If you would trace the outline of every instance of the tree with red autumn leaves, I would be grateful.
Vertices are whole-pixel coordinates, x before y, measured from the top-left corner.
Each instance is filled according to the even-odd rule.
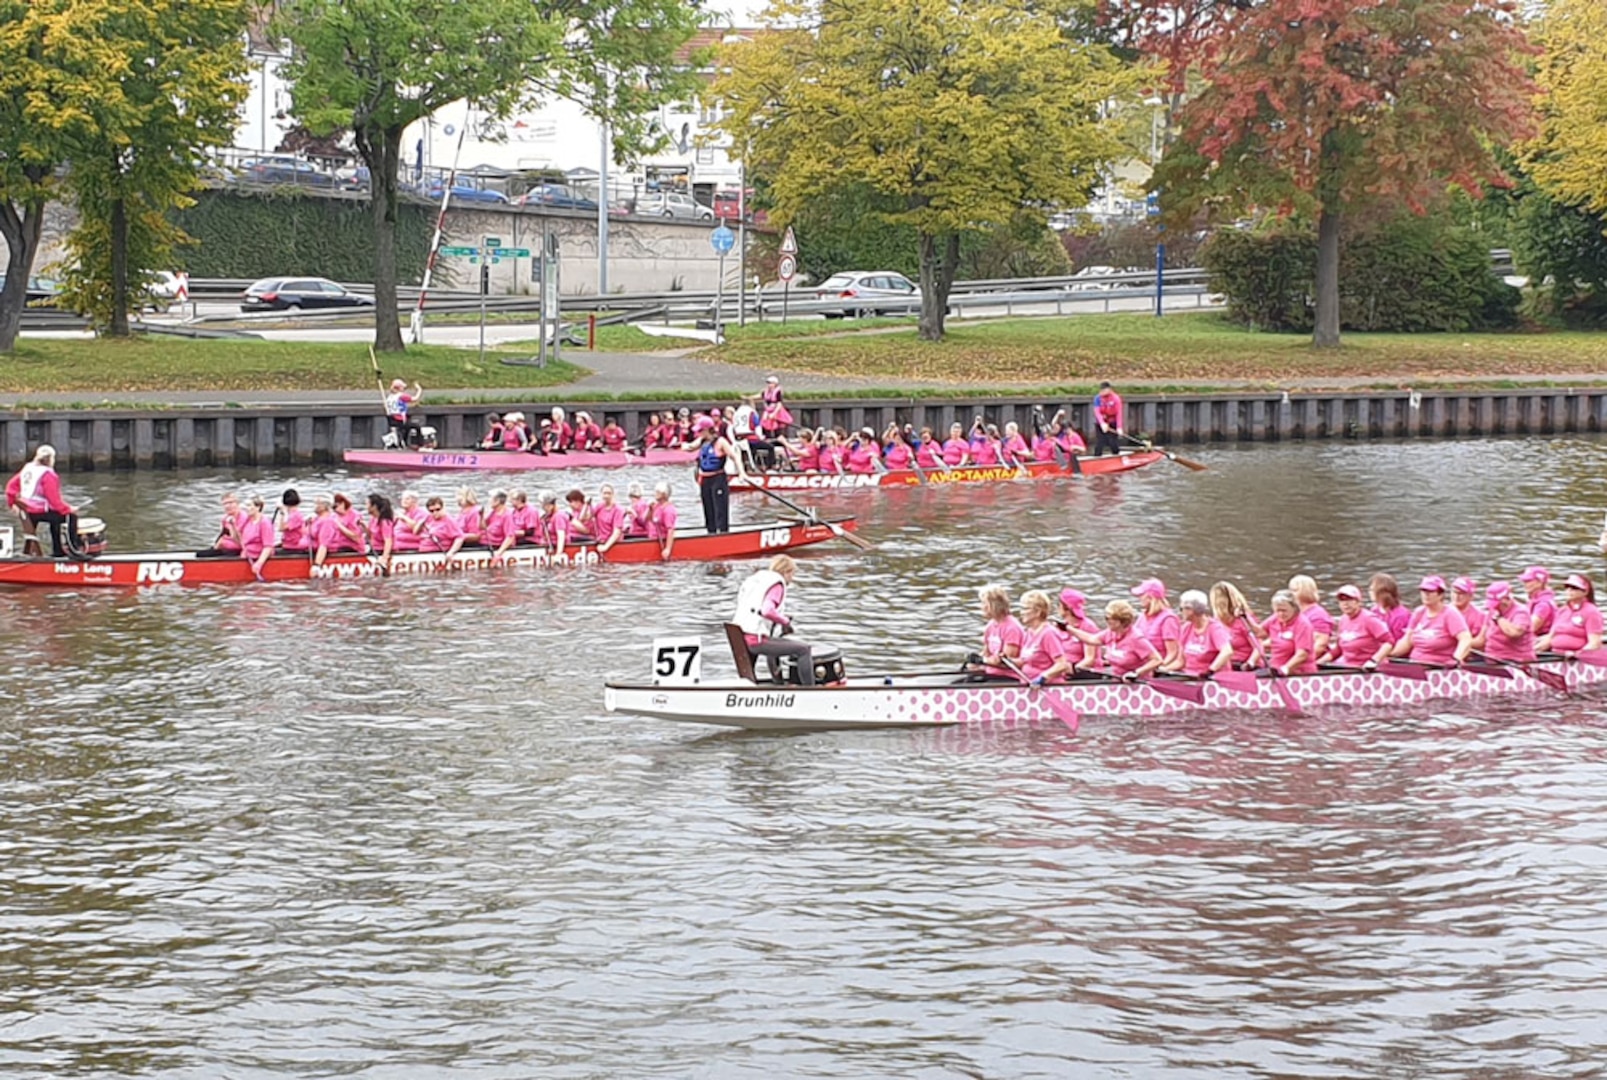
[[[1474,193],[1505,180],[1491,150],[1530,135],[1534,85],[1523,68],[1528,46],[1515,5],[1501,0],[1105,0],[1107,24],[1147,55],[1164,64],[1172,100],[1183,102],[1174,119],[1180,136],[1169,145],[1156,177],[1167,216],[1175,220],[1205,207],[1222,214],[1264,208],[1316,218],[1318,233],[1314,345],[1336,346],[1340,339],[1338,279],[1341,229],[1345,216],[1375,204],[1403,204],[1420,213],[1454,185]]]

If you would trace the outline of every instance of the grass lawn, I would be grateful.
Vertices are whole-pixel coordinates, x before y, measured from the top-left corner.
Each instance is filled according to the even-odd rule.
[[[0,355],[0,393],[104,393],[154,391],[369,389],[375,385],[367,344],[282,342],[239,339],[190,339],[141,335],[125,341],[22,339],[13,355]],[[483,365],[474,351],[442,346],[410,346],[404,354],[378,357],[385,378],[402,377],[428,387],[459,389],[541,387],[567,383],[588,374],[586,370],[566,362],[539,367],[498,363],[489,348]],[[531,349],[504,347],[495,356],[524,359],[531,355]]]
[[[1436,378],[1472,378],[1495,381],[1507,376],[1607,374],[1607,332],[1533,332],[1401,335],[1348,333],[1340,350],[1315,350],[1306,337],[1248,332],[1209,312],[1155,316],[1144,313],[974,322],[949,321],[949,337],[941,343],[920,342],[913,330],[827,338],[739,338],[703,355],[730,363],[823,375],[943,381],[977,386],[1012,382],[1039,382],[1070,385],[1110,378],[1199,386],[1229,380],[1273,383],[1328,379],[1431,382]]]
[[[793,320],[784,325],[778,321],[749,322],[747,326],[728,324],[725,328],[726,343],[759,342],[780,339],[804,339],[830,335],[855,334],[862,331],[913,328],[916,320],[909,318],[869,318],[849,321],[816,319]],[[690,338],[665,338],[648,335],[628,323],[597,327],[596,346],[599,350],[617,352],[648,352],[701,347],[706,343]],[[583,336],[585,331],[583,323],[575,329]]]

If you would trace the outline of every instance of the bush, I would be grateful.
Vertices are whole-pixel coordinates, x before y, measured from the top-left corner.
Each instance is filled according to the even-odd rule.
[[[1483,235],[1438,218],[1401,215],[1343,235],[1340,265],[1340,313],[1342,329],[1353,331],[1442,332],[1506,328],[1516,324],[1520,295],[1495,274]],[[1213,290],[1227,297],[1230,318],[1253,328],[1309,333],[1314,325],[1315,230],[1305,223],[1285,220],[1261,231],[1226,230],[1211,237],[1201,255]]]

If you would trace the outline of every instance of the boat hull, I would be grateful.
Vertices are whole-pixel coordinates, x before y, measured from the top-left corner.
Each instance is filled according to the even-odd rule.
[[[1044,700],[1049,694],[1086,717],[1167,717],[1227,710],[1280,711],[1288,707],[1271,679],[1259,679],[1253,693],[1233,690],[1216,683],[1179,683],[1201,689],[1199,703],[1166,694],[1148,684],[1089,679],[1034,690],[1018,683],[965,683],[956,675],[850,677],[845,685],[812,688],[733,682],[678,686],[608,683],[604,691],[607,711],[679,721],[758,730],[792,731],[947,726],[966,724],[1013,725],[1056,721],[1057,715]],[[1531,675],[1514,669],[1511,678],[1460,669],[1430,669],[1422,680],[1377,673],[1325,673],[1279,680],[1302,710],[1334,706],[1413,707],[1433,700],[1558,693]],[[1566,678],[1570,690],[1607,683],[1607,668],[1558,660],[1531,667]]]
[[[883,473],[778,472],[750,472],[746,481],[740,476],[731,477],[732,490],[840,490],[958,484],[1011,482],[1023,480],[1049,480],[1127,472],[1150,465],[1164,457],[1161,451],[1141,450],[1106,456],[1079,455],[1076,468],[1053,461],[1030,462],[1019,468],[1012,466],[960,466],[946,470],[939,468],[889,470]]]
[[[264,566],[264,577],[270,581],[341,580],[367,577],[436,575],[488,570],[497,565],[513,569],[544,569],[616,563],[661,563],[658,541],[624,540],[602,553],[593,545],[574,546],[560,556],[532,547],[515,547],[496,565],[491,551],[484,548],[467,549],[452,557],[437,553],[393,555],[388,574],[378,558],[366,555],[332,554],[317,568],[306,555],[275,555]],[[242,557],[202,558],[190,552],[114,554],[83,562],[33,558],[0,558],[0,585],[71,587],[130,587],[166,584],[220,584],[253,582],[256,578]],[[769,555],[833,539],[834,534],[827,523],[774,522],[736,527],[724,534],[689,533],[677,536],[669,562],[712,561]],[[851,517],[831,522],[844,530],[854,530],[856,522]]]
[[[630,466],[687,465],[695,460],[695,452],[657,449],[641,454],[605,451],[583,451],[547,455],[501,450],[451,450],[411,451],[376,449],[347,449],[342,456],[345,463],[369,468],[424,472],[455,471],[522,471],[588,468],[620,468]]]

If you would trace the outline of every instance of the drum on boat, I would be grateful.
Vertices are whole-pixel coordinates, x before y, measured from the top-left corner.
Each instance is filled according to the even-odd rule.
[[[840,648],[828,646],[814,646],[811,651],[814,673],[815,685],[822,686],[840,683],[846,681],[846,671]],[[777,682],[789,685],[803,685],[797,668],[797,657],[785,656],[778,659]]]
[[[90,517],[79,517],[77,524],[78,543],[74,553],[85,558],[95,558],[104,553],[106,546],[106,525],[101,519]]]

